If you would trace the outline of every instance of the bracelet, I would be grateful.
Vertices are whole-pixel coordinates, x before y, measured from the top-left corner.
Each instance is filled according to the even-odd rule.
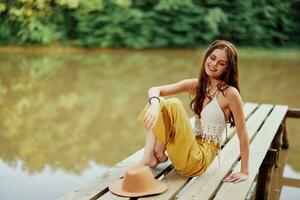
[[[153,96],[149,98],[149,103],[151,106],[151,100],[155,98],[156,99],[157,99],[160,104],[160,98],[157,96]]]

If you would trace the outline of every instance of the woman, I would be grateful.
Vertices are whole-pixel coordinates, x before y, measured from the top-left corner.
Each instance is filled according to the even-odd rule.
[[[155,167],[160,163],[167,161],[169,157],[173,164],[175,169],[183,176],[195,176],[203,174],[220,150],[222,133],[226,127],[226,123],[236,127],[237,133],[239,139],[241,156],[241,168],[240,172],[231,174],[225,178],[225,182],[232,182],[236,183],[247,179],[248,173],[249,142],[243,110],[243,103],[239,91],[237,60],[237,53],[235,48],[230,42],[222,40],[218,40],[213,42],[205,54],[199,78],[182,80],[174,84],[153,87],[148,91],[149,98],[149,102],[137,120],[143,122],[146,133],[146,138],[143,158],[141,161],[145,166]],[[195,128],[193,130],[186,112],[181,102],[177,98],[165,99],[160,96],[165,96],[177,94],[182,92],[186,92],[194,96],[190,106],[195,115]],[[164,153],[166,149],[168,156]]]

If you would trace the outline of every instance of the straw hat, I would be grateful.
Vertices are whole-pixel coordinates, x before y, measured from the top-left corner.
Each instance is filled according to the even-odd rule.
[[[128,168],[125,173],[124,178],[114,182],[109,185],[109,190],[113,193],[121,196],[132,197],[137,197],[149,195],[158,194],[164,192],[167,188],[166,184],[162,182],[155,179],[149,167],[145,166],[141,164],[137,164]]]

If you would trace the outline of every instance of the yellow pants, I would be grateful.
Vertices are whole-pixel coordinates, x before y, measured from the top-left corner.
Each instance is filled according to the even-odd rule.
[[[193,132],[188,116],[181,101],[176,98],[164,99],[160,97],[160,101],[161,111],[156,125],[153,130],[156,137],[160,142],[166,145],[166,148],[169,158],[173,164],[175,169],[183,176],[196,176],[200,175],[205,172],[208,167],[211,163],[217,154],[219,146],[214,144],[213,142],[208,142],[196,137]],[[139,114],[138,121],[143,122],[145,113],[146,113],[149,107],[148,103],[140,115]]]

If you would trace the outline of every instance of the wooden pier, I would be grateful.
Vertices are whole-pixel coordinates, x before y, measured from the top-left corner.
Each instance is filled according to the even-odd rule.
[[[224,178],[233,171],[240,171],[240,158],[239,143],[235,128],[228,128],[228,137],[223,146],[221,152],[221,166],[219,167],[217,157],[202,176],[190,178],[180,176],[173,167],[170,161],[164,163],[153,169],[153,173],[157,179],[164,181],[168,186],[168,190],[162,194],[139,198],[138,199],[164,200],[169,199],[180,199],[184,200],[197,199],[230,199],[237,200],[246,198],[250,189],[252,188],[256,177],[257,177],[256,188],[256,199],[268,199],[269,194],[270,182],[274,167],[278,166],[278,154],[282,148],[289,148],[288,137],[288,133],[286,127],[286,119],[290,117],[295,118],[300,118],[300,109],[292,109],[285,105],[258,104],[256,103],[244,103],[244,109],[250,142],[249,169],[249,176],[247,180],[237,184],[223,182]],[[67,194],[60,198],[61,200],[104,199],[114,200],[123,199],[128,199],[130,198],[120,197],[113,194],[107,189],[110,182],[121,178],[128,166],[138,162],[141,158],[144,149],[140,149],[132,155],[123,160],[103,174],[99,176],[84,187],[75,190]]]

